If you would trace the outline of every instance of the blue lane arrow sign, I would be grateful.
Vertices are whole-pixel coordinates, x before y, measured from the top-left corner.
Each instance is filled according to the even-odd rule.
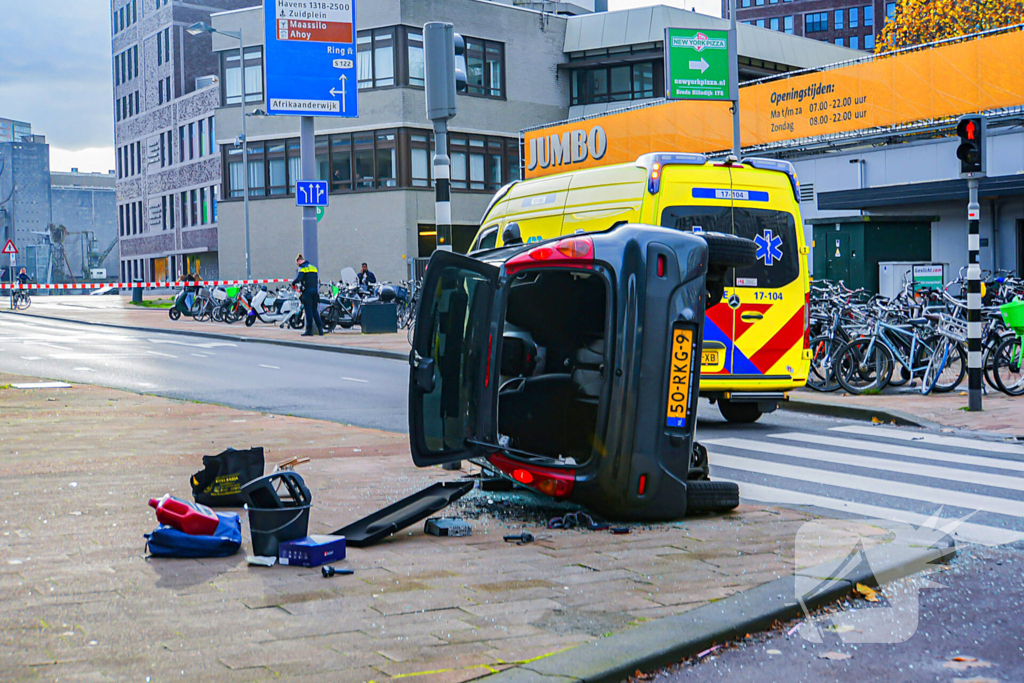
[[[296,184],[296,205],[301,207],[306,206],[325,207],[329,205],[328,181],[324,180],[298,180]]]

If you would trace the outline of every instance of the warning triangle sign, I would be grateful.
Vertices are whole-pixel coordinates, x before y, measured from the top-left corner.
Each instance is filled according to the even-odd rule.
[[[8,239],[2,250],[1,254],[16,254],[19,252],[12,241],[14,240]]]

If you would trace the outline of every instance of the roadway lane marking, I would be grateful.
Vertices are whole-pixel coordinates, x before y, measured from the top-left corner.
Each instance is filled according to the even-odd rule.
[[[199,358],[208,358],[212,356],[208,354],[196,353],[192,353],[191,356]]]
[[[1024,501],[1014,500],[888,480],[840,472],[835,472],[728,455],[716,451],[711,461],[712,465],[742,471],[853,490],[939,505],[948,505],[970,510],[985,511],[1007,516],[1024,517]]]
[[[97,372],[94,369],[86,367],[75,367],[77,368],[72,368],[73,371],[92,372]]]
[[[238,344],[226,342],[200,342],[196,343],[171,340],[149,339],[148,342],[155,344],[167,344],[199,348],[210,349],[220,347],[236,347]]]
[[[965,455],[879,442],[859,441],[816,434],[793,433],[769,434],[770,438],[776,438],[877,453],[885,455],[897,455],[914,458],[946,462],[977,467],[983,467],[1024,472],[1024,462],[1014,460]]]
[[[31,356],[22,356],[21,358],[24,360],[31,361],[39,360],[43,359],[41,357]]]
[[[61,351],[69,352],[73,352],[75,350],[70,348],[61,346],[54,344],[43,342],[36,342],[36,346],[43,346]]]
[[[761,485],[739,482],[741,498],[766,503],[788,505],[808,505],[830,510],[840,511],[871,518],[896,521],[917,526],[925,525],[940,529],[958,521],[953,519],[937,517],[933,520],[930,516],[917,513],[838,499],[786,489],[779,489]],[[967,522],[957,524],[949,531],[957,540],[991,546],[997,546],[1015,542],[1024,539],[1024,533]]]
[[[178,356],[150,350],[147,352],[148,354],[178,359]]]
[[[885,471],[936,479],[975,484],[983,486],[1020,491],[1024,490],[1024,479],[1005,475],[977,472],[972,470],[951,468],[906,461],[872,457],[839,452],[823,451],[781,444],[773,444],[767,448],[762,442],[735,438],[726,438],[701,442],[706,445],[711,444],[728,448],[758,452],[768,452],[772,454],[833,464],[854,466],[860,468]]]
[[[278,370],[281,368],[277,366],[263,364],[259,364],[259,367]]]
[[[944,436],[915,431],[907,431],[895,428],[850,425],[830,428],[830,431],[840,431],[848,433],[917,442],[975,450],[1005,453],[1019,455],[1024,455],[1024,447],[1011,444],[958,437]]]
[[[342,380],[345,380],[360,383],[369,383],[369,381],[367,380],[348,377],[341,377]]]

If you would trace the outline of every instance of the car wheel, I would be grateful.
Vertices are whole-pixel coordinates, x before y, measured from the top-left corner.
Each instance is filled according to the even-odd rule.
[[[708,243],[708,250],[709,268],[740,268],[752,266],[756,261],[757,245],[751,240],[726,233],[712,232],[703,232],[699,235]]]
[[[747,424],[756,422],[763,414],[756,402],[737,402],[727,399],[718,399],[717,404],[722,415],[729,423]]]
[[[714,512],[725,512],[735,509],[739,504],[739,486],[734,482],[687,481],[687,496],[686,505],[687,513]]]

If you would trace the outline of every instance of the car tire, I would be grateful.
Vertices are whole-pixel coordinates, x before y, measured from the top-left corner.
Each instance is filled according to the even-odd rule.
[[[719,399],[717,402],[721,414],[729,423],[744,424],[748,424],[756,422],[763,414],[756,402],[735,402],[729,399]]]
[[[752,266],[756,261],[757,245],[751,240],[730,234],[715,232],[704,232],[699,234],[708,244],[709,268],[742,268]]]
[[[735,482],[689,481],[687,485],[687,513],[716,512],[728,512],[739,506],[739,486]]]

